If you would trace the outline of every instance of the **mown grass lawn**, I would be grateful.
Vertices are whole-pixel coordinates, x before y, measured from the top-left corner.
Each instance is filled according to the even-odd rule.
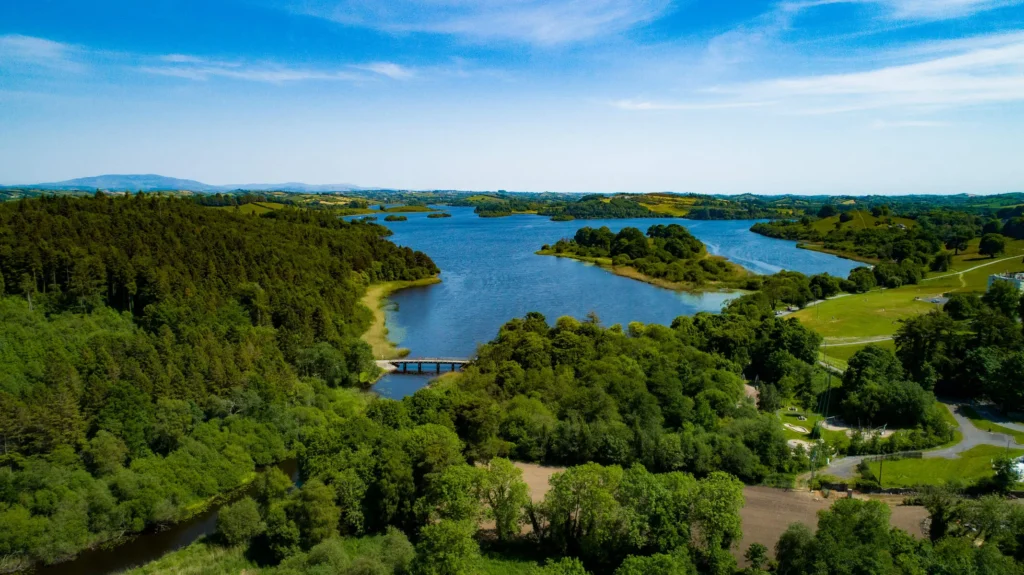
[[[821,347],[821,360],[826,362],[839,368],[845,370],[849,359],[858,351],[864,348],[867,344],[861,344],[859,345],[826,345]],[[885,340],[870,344],[895,352],[895,342],[892,340]]]
[[[980,255],[977,250],[980,240],[976,238],[969,243],[967,250],[954,257],[953,268],[949,272],[931,273],[918,284],[892,289],[877,289],[864,294],[855,294],[826,301],[793,314],[797,319],[826,338],[826,344],[849,342],[867,338],[891,336],[898,330],[900,320],[939,309],[938,305],[926,301],[931,298],[958,292],[982,292],[986,291],[989,276],[995,273],[1024,270],[1024,264],[1019,257],[1024,257],[1024,240],[1009,241],[1005,254],[995,258]],[[829,354],[844,360],[842,348],[830,348]],[[849,356],[857,350],[849,350]]]
[[[871,469],[877,478],[881,472],[882,488],[909,487],[920,485],[941,485],[954,480],[968,483],[994,475],[992,464],[994,459],[1007,453],[1006,448],[986,445],[981,445],[968,450],[955,459],[936,458],[932,459],[908,459],[869,463]],[[1024,456],[1024,449],[1010,449],[1008,454],[1012,457]]]
[[[783,424],[789,424],[805,428],[809,432],[813,430],[814,426],[824,419],[823,415],[809,410],[805,410],[797,408],[797,411],[789,411],[789,405],[776,413]],[[831,431],[822,429],[822,438],[828,442],[834,444],[841,441],[845,434],[840,431]],[[787,440],[792,439],[798,439],[807,441],[811,441],[811,433],[804,434],[791,430],[783,426],[783,431]],[[803,421],[800,420],[801,415],[807,419]]]
[[[883,290],[876,290],[863,294],[854,294],[829,300],[796,312],[792,316],[827,339],[825,343],[840,343],[875,337],[891,336],[899,326],[899,320],[935,310],[939,306],[922,300],[941,294],[942,290],[936,291],[926,284]]]

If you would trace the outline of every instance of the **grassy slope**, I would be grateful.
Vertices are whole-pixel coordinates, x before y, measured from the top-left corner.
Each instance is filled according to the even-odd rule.
[[[869,465],[877,478],[881,466],[883,487],[909,487],[917,485],[939,485],[953,480],[969,482],[994,475],[991,461],[1007,452],[1005,448],[995,446],[981,445],[968,450],[955,459],[909,459],[884,462],[884,466],[879,462],[874,462]],[[1009,453],[1013,458],[1024,454],[1024,449],[1010,449]]]
[[[909,285],[894,289],[880,289],[864,294],[858,294],[827,301],[793,314],[805,325],[823,335],[827,344],[855,341],[863,339],[892,336],[899,327],[899,320],[933,310],[939,306],[923,300],[945,294],[959,292],[985,292],[990,274],[1024,269],[1024,265],[1019,258],[1024,255],[1024,239],[1009,242],[1006,254],[994,259],[978,254],[978,238],[970,242],[968,249],[955,257],[951,272],[929,273],[925,280],[916,285]],[[829,347],[828,355],[846,359],[857,350],[858,346]],[[962,274],[956,274],[980,265],[985,266]],[[1005,261],[997,261],[1003,258],[1012,258]]]
[[[843,229],[851,229],[855,230],[868,229],[873,229],[880,221],[888,218],[877,218],[869,212],[860,210],[848,212],[853,216],[853,220],[842,224]],[[812,225],[814,229],[823,234],[832,231],[840,220],[839,215],[815,221]],[[902,224],[908,227],[912,227],[916,225],[915,221],[907,218],[892,217],[893,224]]]
[[[286,207],[285,204],[270,202],[257,202],[236,206],[227,206],[221,207],[218,209],[233,210],[237,209],[238,212],[246,214],[256,214],[258,215],[272,211],[278,210]]]
[[[384,307],[388,296],[397,291],[404,289],[429,285],[440,283],[440,279],[435,277],[414,281],[399,281],[376,284],[370,286],[360,302],[373,312],[373,321],[369,329],[363,334],[362,339],[372,347],[375,359],[392,359],[402,357],[409,351],[400,349],[388,339],[388,332]]]
[[[697,198],[689,197],[682,197],[663,194],[646,194],[646,195],[630,198],[656,213],[670,215],[676,217],[684,217],[689,213],[693,206],[697,202]]]

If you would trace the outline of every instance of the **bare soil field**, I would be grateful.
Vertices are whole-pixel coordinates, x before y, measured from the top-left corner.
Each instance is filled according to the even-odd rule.
[[[782,532],[792,523],[799,522],[816,529],[818,511],[827,509],[839,498],[846,494],[834,493],[828,498],[822,497],[819,492],[789,491],[767,487],[749,486],[744,489],[746,503],[741,513],[743,521],[743,537],[738,547],[732,551],[742,562],[742,554],[752,542],[765,544],[774,554],[774,546]],[[929,515],[923,507],[900,505],[902,497],[871,497],[889,504],[892,512],[891,524],[902,529],[919,538],[924,537],[922,523]],[[862,499],[868,498],[857,495]]]
[[[743,489],[746,503],[741,512],[743,533],[743,538],[733,551],[738,560],[743,563],[742,555],[751,543],[757,542],[766,545],[774,555],[774,547],[780,535],[791,523],[800,522],[816,530],[818,511],[827,509],[839,498],[846,494],[834,493],[828,498],[822,497],[821,492],[792,491],[760,486],[749,486]],[[905,530],[916,537],[921,538],[925,536],[922,523],[929,515],[923,507],[901,505],[902,496],[874,496],[870,498],[885,502],[892,510],[891,525]],[[533,502],[540,501],[549,488],[548,481],[552,474],[565,470],[559,467],[549,467],[526,463],[515,463],[523,472],[524,480],[528,485]],[[859,494],[857,498],[868,499]]]

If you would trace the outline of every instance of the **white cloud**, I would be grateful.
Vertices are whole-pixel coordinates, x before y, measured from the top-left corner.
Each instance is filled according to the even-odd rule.
[[[71,45],[40,38],[15,34],[0,36],[0,67],[26,66],[41,67],[64,71],[81,72],[86,67],[76,59],[79,49]]]
[[[303,81],[356,81],[365,79],[364,75],[344,70],[325,70],[291,67],[274,63],[247,64],[239,62],[229,62],[209,60],[198,57],[176,54],[159,57],[155,63],[143,64],[137,68],[141,71],[152,74],[203,81],[213,78],[218,78],[279,84]]]
[[[953,55],[903,65],[891,66],[868,71],[781,79],[743,86],[719,89],[724,93],[733,93],[749,98],[751,94],[770,98],[794,100],[813,110],[821,112],[900,107],[958,107],[994,103],[1024,101],[1024,42],[1014,41],[1000,46],[976,49]]]
[[[970,16],[974,14],[999,8],[1023,4],[1024,0],[795,0],[783,2],[779,5],[780,9],[792,11],[800,11],[826,5],[841,4],[852,4],[875,5],[883,9],[883,15],[886,19],[905,21],[936,21]]]
[[[620,100],[612,102],[613,106],[624,110],[639,111],[687,111],[750,108],[769,106],[773,102],[665,102],[638,100]]]
[[[949,45],[936,52],[935,48],[907,51],[911,60],[903,63],[859,71],[780,78],[763,81],[712,86],[697,90],[692,100],[666,105],[644,103],[618,107],[632,110],[709,109],[709,97],[718,96],[713,105],[721,107],[750,107],[752,102],[768,105],[783,113],[824,114],[867,110],[900,109],[923,112],[982,105],[1024,102],[1024,36],[1009,34],[960,40],[960,46]]]
[[[876,120],[870,126],[876,130],[881,130],[895,128],[931,128],[944,127],[950,125],[946,122],[923,120]]]
[[[409,79],[415,76],[416,72],[409,68],[390,62],[375,62],[369,64],[353,66],[356,68],[364,70],[396,80],[402,80]]]
[[[477,41],[499,40],[520,42],[548,46],[584,40],[608,34],[614,34],[655,19],[671,4],[671,0],[392,0],[385,2],[362,0],[296,0],[287,4],[294,11],[346,24],[366,27],[393,33],[423,32],[455,35]]]
[[[159,57],[154,61],[140,65],[138,69],[147,73],[202,81],[217,78],[280,84],[304,81],[343,81],[358,82],[385,78],[393,80],[405,80],[420,77],[420,70],[390,62],[376,62],[346,65],[339,69],[323,69],[296,67],[275,63],[248,63],[207,59],[190,55],[172,54]],[[450,71],[445,68],[435,68],[428,70],[439,75]],[[451,72],[458,75],[467,73],[460,67]]]
[[[902,20],[940,20],[968,16],[981,12],[1013,5],[1022,4],[1021,0],[862,0],[881,4],[886,7],[891,18]]]

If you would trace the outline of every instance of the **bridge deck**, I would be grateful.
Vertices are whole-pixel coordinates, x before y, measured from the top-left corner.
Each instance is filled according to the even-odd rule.
[[[433,363],[456,364],[466,364],[471,363],[472,359],[460,358],[399,358],[401,359],[384,360],[390,363]]]

